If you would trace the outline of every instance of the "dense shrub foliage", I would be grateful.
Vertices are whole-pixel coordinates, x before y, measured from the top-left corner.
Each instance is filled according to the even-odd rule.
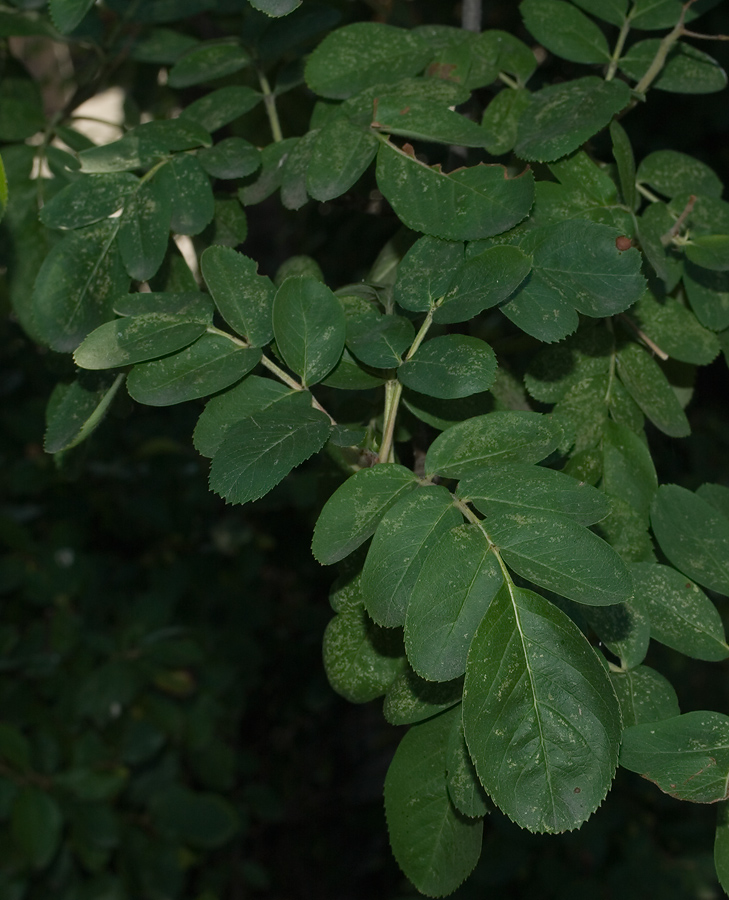
[[[0,79],[0,202],[9,366],[5,392],[12,397],[0,583],[4,604],[0,738],[1,898],[219,898],[275,886],[277,876],[239,843],[256,819],[277,818],[277,801],[245,736],[247,704],[268,677],[260,642],[277,634],[266,570],[269,547],[303,572],[302,546],[333,573],[322,661],[332,689],[354,704],[383,698],[384,722],[401,727],[384,783],[385,817],[393,856],[414,887],[427,896],[474,895],[515,878],[526,890],[625,893],[624,883],[666,879],[678,896],[717,896],[706,820],[681,810],[677,820],[697,825],[677,845],[690,863],[665,863],[666,836],[650,821],[630,848],[609,836],[617,814],[639,833],[630,805],[717,804],[714,858],[719,883],[729,888],[729,725],[725,692],[706,697],[700,660],[720,679],[729,651],[720,610],[729,591],[729,493],[719,465],[696,464],[689,480],[672,458],[694,440],[693,410],[702,408],[702,372],[729,350],[729,205],[722,198],[724,176],[676,130],[652,139],[653,117],[724,91],[727,79],[701,24],[727,22],[722,0],[531,0],[495,6],[479,28],[480,4],[307,2],[280,0],[16,0],[0,9],[3,67]],[[564,834],[561,854],[583,856],[583,880],[548,873],[551,848],[528,875],[513,848],[535,847],[528,833]],[[621,767],[655,784],[622,774],[622,798],[598,813]],[[44,452],[31,441],[38,404],[46,401]],[[206,467],[212,493],[234,507],[260,500],[246,520],[203,491]],[[85,105],[111,89],[112,116]],[[330,703],[311,688],[309,712]],[[106,115],[107,137],[87,125]]]

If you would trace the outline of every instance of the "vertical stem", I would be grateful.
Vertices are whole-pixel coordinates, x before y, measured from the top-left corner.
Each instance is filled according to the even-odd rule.
[[[275,101],[275,96],[265,75],[261,70],[258,70],[258,75],[259,81],[264,98],[265,107],[271,129],[274,142],[281,142],[283,137]]]
[[[394,377],[385,383],[385,410],[383,426],[383,437],[378,456],[378,462],[394,462],[394,449],[393,442],[395,426],[402,392],[402,384]]]
[[[462,0],[462,29],[478,33],[480,33],[482,25],[482,0]]]
[[[674,29],[662,39],[655,57],[646,73],[634,89],[635,93],[644,94],[648,88],[660,73],[665,64],[666,58],[672,46],[685,32],[684,21],[686,13],[696,0],[689,0],[683,6],[680,18]]]
[[[630,30],[630,19],[626,18],[622,26],[613,52],[608,70],[605,77],[606,82],[614,78],[627,36]]]

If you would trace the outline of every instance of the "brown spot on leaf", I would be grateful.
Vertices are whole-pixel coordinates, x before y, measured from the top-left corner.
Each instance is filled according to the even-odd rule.
[[[578,794],[581,792],[581,788],[577,787],[576,787],[573,792],[574,794]]]
[[[619,251],[624,251],[629,249],[633,246],[632,241],[629,237],[625,236],[619,236],[616,240],[616,246]]]
[[[453,74],[457,66],[456,64],[442,63],[435,62],[430,65],[426,71],[428,76],[456,82],[460,83],[461,79],[459,76]]]
[[[400,115],[404,115],[408,113],[410,111],[410,107],[408,106],[406,106],[406,107],[400,110]]]

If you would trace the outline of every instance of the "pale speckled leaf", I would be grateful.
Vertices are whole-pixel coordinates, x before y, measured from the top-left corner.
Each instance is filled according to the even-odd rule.
[[[306,183],[308,193],[315,199],[322,202],[331,200],[343,194],[356,183],[375,157],[378,147],[378,141],[371,132],[356,125],[344,116],[335,116],[330,119],[319,132],[311,148]]]
[[[616,769],[621,729],[620,710],[605,667],[580,630],[565,614],[536,593],[505,584],[490,606],[471,644],[464,691],[463,718],[466,740],[480,780],[495,804],[520,826],[532,831],[555,833],[577,828],[598,808],[609,788]]]
[[[523,0],[519,9],[527,28],[540,44],[559,57],[578,63],[606,63],[611,56],[607,41],[602,31],[594,22],[573,6],[563,0]]]
[[[451,493],[443,486],[430,486],[405,496],[389,509],[378,525],[362,571],[362,594],[367,611],[377,623],[387,627],[404,626],[407,608],[419,574],[429,553],[448,531],[462,521],[462,516],[455,507]]]
[[[511,178],[503,166],[481,164],[446,174],[435,167],[431,167],[387,141],[380,146],[377,161],[377,178],[378,186],[401,220],[411,229],[452,241],[476,240],[498,234],[511,228],[525,218],[532,205],[534,194],[534,178],[529,169]]]
[[[103,324],[88,335],[75,351],[74,358],[77,365],[86,369],[97,369],[114,368],[160,357],[178,350],[190,344],[204,333],[206,326],[202,323],[163,313],[150,313],[129,318],[119,319]]]
[[[676,693],[672,686],[661,674],[646,666],[640,666],[634,669],[623,672],[610,671],[610,678],[618,698],[620,705],[624,727],[671,718],[679,715],[680,711]]]
[[[414,355],[405,361],[397,370],[398,379],[404,386],[424,394],[442,399],[458,399],[489,390],[494,381],[497,365],[494,351],[485,341],[465,335],[444,335],[430,339],[421,345]]]
[[[611,421],[605,421],[603,429],[603,490],[626,501],[640,513],[647,517],[658,486],[657,476],[650,451],[644,441],[635,433],[624,425]]]
[[[455,273],[462,264],[464,256],[464,246],[462,242],[444,241],[426,234],[415,242],[405,255],[397,268],[397,278],[394,289],[394,299],[404,309],[423,312],[429,310],[434,303],[445,295],[450,286]]]
[[[175,233],[189,235],[199,234],[212,220],[215,212],[214,197],[208,176],[196,158],[186,154],[178,154],[156,174],[155,178],[171,200],[171,228]]]
[[[346,336],[346,322],[342,305],[330,289],[317,279],[310,277],[289,277],[281,284],[274,298],[272,312],[273,331],[278,349],[287,365],[300,376],[304,385],[314,384],[322,380],[337,364],[344,348]]]
[[[139,179],[128,172],[81,176],[64,187],[45,204],[39,214],[40,219],[48,228],[74,229],[92,224],[106,218],[123,207],[125,199],[139,187]]]
[[[411,596],[405,623],[405,645],[409,663],[420,676],[433,681],[450,681],[466,671],[466,660],[471,640],[489,605],[503,583],[504,577],[486,536],[479,526],[469,524],[459,526],[444,534],[426,557]]]
[[[413,724],[432,717],[438,713],[461,702],[463,689],[463,677],[447,682],[433,682],[420,678],[408,664],[405,669],[394,680],[388,690],[383,705],[383,714],[386,720],[393,725]]]
[[[610,651],[618,658],[623,669],[627,671],[634,669],[642,663],[647,653],[651,635],[650,621],[642,606],[634,601],[603,607],[582,607],[580,614]]]
[[[146,281],[156,274],[163,262],[169,241],[171,220],[171,204],[170,199],[159,182],[153,179],[140,185],[135,194],[128,199],[121,218],[118,237],[119,250],[126,269],[131,278],[138,281]]]
[[[697,159],[675,150],[660,150],[649,154],[641,161],[636,174],[637,181],[668,197],[683,194],[687,191],[719,198],[723,191],[722,181],[709,166]]]
[[[446,770],[449,796],[454,805],[462,814],[472,818],[482,817],[491,812],[493,808],[483,787],[480,782],[466,745],[461,716],[454,716],[454,721],[449,737]]]
[[[441,897],[453,892],[474,868],[480,855],[482,838],[482,821],[469,819],[458,813],[449,798],[446,780],[448,741],[454,719],[460,715],[460,709],[456,708],[410,728],[398,747],[385,779],[385,809],[391,846],[396,860],[405,874],[420,892],[432,897]]]
[[[70,385],[58,384],[49,400],[46,412],[46,429],[44,439],[44,448],[47,453],[55,453],[72,448],[82,442],[96,429],[103,419],[112,401],[124,380],[124,376],[120,374],[113,379],[106,375],[90,378],[83,376],[79,377]]]
[[[712,803],[727,799],[729,774],[729,717],[716,712],[696,711],[658,721],[631,726],[625,729],[620,754],[620,765],[655,783],[662,791],[678,799],[698,803]]]
[[[263,94],[245,85],[228,85],[210,92],[189,104],[181,113],[181,117],[191,119],[211,133],[233,121],[252,109],[263,99]]]
[[[623,384],[646,416],[663,432],[672,437],[687,437],[690,433],[690,425],[673,389],[656,361],[639,344],[631,343],[617,352],[617,370]]]
[[[629,316],[650,339],[673,359],[697,365],[707,365],[720,353],[719,341],[714,333],[701,325],[694,314],[677,300],[671,297],[658,298],[648,290],[629,311]]]
[[[695,265],[686,260],[683,282],[689,302],[694,313],[701,324],[707,328],[717,332],[729,328],[729,273],[712,271]]]
[[[200,163],[207,173],[217,178],[228,180],[246,176],[256,171],[261,164],[261,155],[259,149],[241,137],[230,137],[224,139],[211,148],[205,148],[197,153],[197,158]]]
[[[250,55],[238,43],[227,41],[208,41],[198,44],[179,59],[170,70],[168,82],[171,87],[180,88],[211,81],[236,72],[248,66],[251,62]]]
[[[271,318],[275,288],[270,278],[258,274],[256,261],[230,248],[215,246],[206,249],[201,256],[201,268],[203,276],[218,309],[223,318],[237,333],[246,337],[252,346],[265,346],[273,336],[273,328]]]
[[[315,558],[324,565],[329,565],[345,558],[371,536],[384,515],[398,500],[418,486],[418,480],[414,473],[403,466],[384,462],[373,467],[359,470],[334,492],[324,506],[315,527],[312,543],[312,552]]]
[[[426,457],[425,468],[428,475],[438,474],[450,478],[460,478],[491,463],[516,462],[539,462],[558,446],[562,438],[562,429],[552,418],[538,413],[522,411],[499,411],[469,419],[446,430],[431,444]]]

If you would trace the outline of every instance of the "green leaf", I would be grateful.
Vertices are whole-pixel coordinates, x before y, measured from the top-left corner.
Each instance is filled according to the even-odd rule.
[[[12,77],[4,74],[0,87],[0,141],[23,141],[46,127],[40,90],[37,84],[26,77]]]
[[[100,326],[88,335],[75,351],[74,360],[79,367],[87,369],[98,369],[115,368],[163,356],[189,345],[205,332],[207,326],[199,322],[182,320],[176,315],[151,313],[130,318],[113,320]]]
[[[717,805],[717,821],[714,846],[714,861],[717,878],[725,893],[729,893],[729,804],[722,802]]]
[[[197,45],[198,41],[195,37],[165,28],[149,28],[135,42],[130,52],[130,57],[136,61],[163,64],[173,64],[185,52]]]
[[[651,636],[667,646],[693,658],[715,661],[725,659],[729,654],[722,622],[716,607],[698,586],[677,571],[667,566],[650,563],[638,563],[631,567],[635,590],[635,601],[648,612],[651,623]]]
[[[620,705],[624,727],[657,721],[678,716],[680,711],[675,690],[664,677],[654,670],[646,666],[641,666],[624,672],[610,672],[610,678],[618,698]]]
[[[46,414],[46,430],[44,440],[44,448],[47,453],[55,453],[72,448],[87,438],[100,424],[124,379],[124,375],[118,375],[112,380],[106,376],[90,379],[81,376],[69,386],[57,386],[49,402]],[[58,394],[59,387],[64,389]]]
[[[663,245],[662,238],[675,225],[675,220],[665,203],[655,202],[647,207],[637,222],[637,235],[644,255],[654,270],[656,274],[664,283],[665,292],[672,291],[681,279],[683,267],[683,261],[681,256],[671,244]]]
[[[163,191],[167,193],[171,201],[171,230],[177,234],[197,235],[212,221],[215,210],[213,193],[208,176],[196,158],[186,154],[178,154],[158,172],[155,178]]]
[[[509,245],[497,245],[467,259],[456,271],[446,293],[434,313],[433,321],[437,323],[449,323],[467,321],[485,309],[495,306],[508,298],[527,276],[533,261],[520,248]]]
[[[309,198],[307,191],[307,178],[309,165],[314,145],[321,129],[312,129],[299,140],[288,155],[284,164],[281,185],[281,202],[285,208],[296,210],[305,205]]]
[[[0,758],[21,772],[25,773],[31,768],[30,757],[31,750],[30,743],[16,726],[3,722],[0,726]]]
[[[280,286],[274,298],[272,317],[274,335],[278,349],[287,365],[300,376],[304,385],[314,384],[322,380],[335,366],[342,354],[346,336],[346,320],[340,302],[328,287],[316,279],[309,277],[290,277]]]
[[[621,253],[615,243],[621,233],[612,227],[578,219],[540,227],[527,232],[520,244],[520,249],[532,257],[533,265],[531,273],[501,310],[526,332],[548,342],[563,338],[577,327],[578,318],[574,311],[595,317],[612,315],[628,308],[645,292],[645,280],[640,271],[642,257],[635,248]]]
[[[262,347],[273,338],[273,328],[271,319],[275,289],[272,281],[266,276],[258,275],[257,262],[229,248],[214,246],[206,249],[201,256],[201,271],[217,307],[224,320],[239,334],[245,337],[253,347]]]
[[[448,793],[453,804],[459,812],[471,818],[483,817],[489,813],[493,808],[479,780],[465,741],[462,716],[455,716],[449,737],[446,770]]]
[[[260,350],[253,348],[242,348],[225,336],[206,333],[184,350],[134,367],[127,377],[127,387],[131,397],[141,403],[154,406],[166,406],[210,395],[226,388],[242,378],[257,365],[261,357]]]
[[[207,131],[191,119],[180,118],[170,120],[157,120],[142,124],[127,133],[120,139],[109,144],[82,150],[78,155],[82,172],[91,173],[100,173],[121,172],[137,168],[151,166],[174,152],[210,146],[213,140]]]
[[[94,0],[49,0],[49,12],[54,25],[63,34],[68,34],[74,30],[81,22],[94,4]]]
[[[493,155],[500,155],[508,152],[514,148],[518,137],[518,125],[521,116],[529,104],[531,93],[524,88],[509,89],[503,88],[489,103],[483,115],[481,124],[486,134],[486,149]]]
[[[537,67],[537,60],[531,48],[521,40],[508,32],[495,29],[489,29],[476,36],[471,47],[472,53],[476,59],[481,58],[486,65],[491,65],[498,71],[503,71],[515,77],[519,87],[523,87],[529,79]]]
[[[720,198],[724,187],[721,180],[708,165],[692,157],[674,150],[662,150],[653,152],[644,158],[638,167],[637,176],[638,183],[645,184],[667,197],[672,197],[690,192]]]
[[[620,661],[623,670],[632,670],[639,666],[645,658],[648,650],[651,636],[649,618],[644,609],[633,601],[605,607],[585,607],[580,610],[580,615],[594,631],[598,637]]]
[[[62,814],[54,798],[47,792],[35,786],[25,786],[19,791],[14,800],[11,813],[10,830],[15,843],[32,866],[36,869],[45,868],[54,857],[61,841],[63,822]]]
[[[216,848],[228,842],[240,828],[238,816],[234,807],[222,797],[216,794],[193,791],[179,784],[170,784],[158,791],[150,799],[149,810],[155,827],[164,834],[173,835],[180,840],[200,848]]]
[[[577,828],[597,809],[607,793],[616,769],[621,728],[619,706],[604,666],[577,626],[563,613],[538,594],[505,584],[490,606],[471,644],[464,691],[463,720],[468,748],[481,781],[493,801],[518,825],[531,831],[556,833]]]
[[[0,222],[4,215],[8,200],[8,188],[7,179],[2,159],[0,156]]]
[[[292,389],[274,380],[251,375],[240,384],[210,400],[198,420],[193,437],[194,446],[202,455],[211,458],[215,455],[223,439],[232,425],[250,416],[295,393]]]
[[[136,177],[128,173],[110,173],[112,174],[83,176],[64,187],[44,205],[40,212],[40,219],[47,227],[54,228],[74,229],[92,224],[106,218],[124,206],[125,199],[135,191],[139,183]]]
[[[579,524],[587,526],[599,521],[608,514],[610,507],[603,493],[558,471],[538,466],[512,462],[490,465],[463,478],[460,482],[456,493],[462,499],[471,503],[489,519],[505,510],[518,510],[555,512],[573,519]]]
[[[311,407],[309,392],[299,392],[284,400],[232,425],[213,458],[210,471],[210,488],[229,502],[239,504],[258,499],[270,491],[293,469],[323,447],[331,431],[330,421],[324,413]]]
[[[699,267],[688,261],[685,266],[683,282],[692,310],[701,324],[714,331],[721,331],[729,327],[729,273],[716,272]]]
[[[533,202],[534,186],[532,174],[528,169],[516,177],[509,177],[502,166],[481,164],[446,174],[421,162],[417,158],[387,142],[381,145],[377,160],[377,178],[378,186],[401,220],[411,229],[452,241],[476,240],[498,234],[511,228],[526,216]]]
[[[504,577],[487,538],[478,525],[462,525],[443,534],[425,559],[408,605],[405,626],[405,647],[410,664],[420,676],[433,681],[449,681],[465,673],[469,646],[476,629],[497,592],[503,583]]]
[[[631,27],[644,30],[656,30],[671,28],[677,24],[681,15],[684,4],[681,0],[635,0],[630,16],[631,22]],[[699,0],[684,12],[684,22],[688,23],[716,5],[722,0]]]
[[[243,85],[228,85],[211,92],[189,104],[180,114],[181,118],[193,120],[207,131],[211,133],[234,121],[257,106],[262,99],[262,93]]]
[[[678,799],[699,803],[712,803],[727,799],[727,777],[729,773],[729,717],[715,712],[695,711],[668,719],[631,726],[625,729],[620,755],[620,765],[652,781],[664,792]]]
[[[696,492],[698,496],[720,512],[729,520],[729,488],[719,484],[705,483]]]
[[[515,149],[516,155],[525,160],[548,161],[555,160],[575,150],[609,123],[613,116],[627,106],[631,98],[630,90],[627,84],[618,80],[606,82],[595,76],[586,76],[566,83],[545,87],[531,95],[530,102],[519,120],[518,139]]]
[[[231,137],[222,140],[213,147],[198,151],[197,158],[204,170],[213,177],[227,180],[247,176],[257,170],[261,163],[260,151],[247,141],[239,137]]]
[[[586,605],[603,606],[622,602],[630,598],[632,591],[632,580],[624,562],[612,547],[586,528],[559,514],[506,509],[489,517],[486,527],[491,540],[498,548],[506,564],[523,577],[562,596]]]
[[[635,210],[637,197],[636,186],[636,169],[634,156],[630,140],[625,130],[617,120],[613,120],[610,124],[610,132],[613,155],[617,165],[623,201],[631,210]]]
[[[54,246],[45,258],[35,281],[32,300],[33,325],[37,335],[53,349],[62,352],[72,352],[88,333],[111,318],[112,298],[128,290],[129,279],[123,268],[115,240],[119,224],[117,220],[107,220],[83,229],[75,230]]]
[[[383,705],[383,714],[387,722],[394,725],[413,724],[432,717],[438,713],[461,702],[463,687],[463,677],[449,682],[431,682],[420,678],[407,663],[405,669],[398,674],[388,689]]]
[[[287,15],[296,9],[301,5],[302,0],[249,0],[252,6],[257,9],[272,17],[279,17]]]
[[[668,51],[665,63],[658,76],[651,84],[651,88],[671,92],[685,94],[706,94],[724,90],[728,77],[716,59],[688,44],[678,41]],[[620,60],[620,70],[631,79],[638,81],[645,75],[657,54],[661,44],[660,39],[656,38],[635,43]]]
[[[673,390],[658,364],[644,349],[632,342],[617,353],[617,369],[623,384],[641,409],[657,428],[672,437],[684,437],[690,434],[690,426],[683,410]]]
[[[207,41],[197,45],[178,60],[170,70],[168,82],[171,87],[182,88],[214,80],[239,71],[251,64],[251,57],[238,43],[227,41]]]
[[[628,5],[628,0],[573,0],[574,3],[585,11],[614,25],[622,26],[626,17]]]
[[[171,292],[139,292],[120,295],[113,302],[114,312],[121,316],[130,316],[163,315],[180,317],[180,321],[201,323],[207,325],[212,324],[213,314],[213,306],[208,296],[195,290]]]
[[[347,191],[356,183],[375,157],[378,147],[378,142],[371,132],[358,126],[343,116],[333,116],[319,132],[312,145],[307,177],[307,191],[313,198],[322,202],[334,199]]]
[[[702,585],[729,596],[729,519],[703,499],[687,490],[676,485],[663,485],[659,489],[653,505],[651,523],[656,538],[666,556],[675,567]]]
[[[378,368],[392,368],[401,365],[403,353],[412,345],[415,331],[411,321],[401,316],[391,315],[375,317],[364,316],[349,316],[346,323],[347,337],[347,345],[355,356],[366,365]]]
[[[391,847],[396,860],[405,874],[420,892],[432,897],[442,897],[454,891],[475,867],[481,851],[482,825],[481,820],[470,820],[457,812],[449,798],[446,781],[448,742],[454,719],[460,715],[460,708],[411,727],[399,745],[385,778],[385,808]]]
[[[556,55],[573,62],[582,63],[604,63],[610,60],[610,50],[606,39],[599,27],[575,7],[562,0],[524,0],[518,7],[527,28],[540,44]]]
[[[146,281],[158,271],[163,262],[169,241],[172,209],[170,199],[158,181],[153,180],[140,184],[138,190],[127,200],[120,222],[118,238],[118,245],[125,268],[132,279],[139,281]]]
[[[712,235],[696,235],[685,245],[685,252],[688,259],[696,265],[715,271],[729,271],[729,234],[716,234]]]
[[[373,467],[359,470],[334,492],[324,506],[315,527],[312,543],[312,553],[321,564],[330,565],[345,558],[373,534],[383,516],[398,500],[417,487],[419,481],[413,472],[400,465],[384,463]]]
[[[377,527],[362,570],[362,595],[367,611],[374,621],[386,627],[403,626],[406,613],[416,582],[428,555],[449,530],[462,522],[462,516],[455,507],[451,493],[443,486],[430,486],[409,494],[401,499],[385,513]]]
[[[610,544],[626,563],[650,561],[655,561],[655,555],[652,541],[648,532],[648,520],[625,500],[608,494],[611,504],[611,512],[605,519],[601,521],[596,529],[596,533]]]
[[[323,637],[323,662],[329,683],[336,692],[352,703],[365,703],[384,694],[403,667],[404,662],[401,634],[380,627],[370,620],[361,602],[340,611],[328,624]]]
[[[464,245],[460,242],[447,241],[426,235],[415,242],[405,255],[397,268],[397,278],[394,289],[394,299],[404,309],[416,312],[424,312],[444,296],[452,282],[455,272],[464,260]]]
[[[335,99],[343,99],[384,81],[395,82],[404,77],[418,74],[430,60],[432,52],[428,44],[414,33],[389,25],[371,22],[361,22],[342,27],[328,34],[307,60],[305,74],[307,85],[320,96]]]
[[[257,204],[265,200],[281,187],[286,169],[286,164],[291,153],[295,151],[302,139],[295,137],[270,144],[263,149],[261,153],[262,172],[255,182],[240,189],[239,194],[242,203],[248,206]]]
[[[460,146],[481,148],[485,146],[488,139],[488,133],[470,119],[435,102],[419,101],[412,101],[399,97],[396,93],[392,95],[385,94],[380,98],[373,112],[372,127],[388,135],[397,135],[419,140]]]
[[[644,441],[626,426],[613,421],[606,421],[603,427],[603,490],[626,501],[644,517],[649,515],[652,502],[658,487],[658,480],[650,451]]]
[[[551,418],[537,413],[521,411],[498,411],[475,417],[452,427],[437,437],[428,450],[425,463],[426,475],[437,474],[447,478],[460,478],[492,463],[521,462],[538,462],[547,456],[559,445],[562,438],[562,430]]]
[[[707,365],[720,353],[720,346],[716,335],[702,326],[688,309],[672,297],[663,297],[659,299],[648,290],[631,309],[629,314],[643,332],[658,346],[674,359],[698,365]]]
[[[398,369],[398,379],[403,385],[424,394],[444,399],[457,399],[488,390],[493,383],[496,371],[496,357],[490,346],[480,339],[462,335],[444,335],[425,342],[410,359],[406,360]]]

